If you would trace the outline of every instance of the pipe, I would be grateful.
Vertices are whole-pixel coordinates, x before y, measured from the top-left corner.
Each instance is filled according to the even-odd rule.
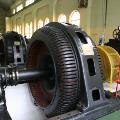
[[[32,82],[40,80],[40,78],[44,78],[48,77],[48,73],[46,71],[37,69],[26,70],[22,70],[14,68],[1,67],[0,70],[0,82],[2,86],[11,86],[20,84]]]
[[[16,70],[16,74],[15,72],[16,76],[17,80],[16,79],[17,83],[18,84],[23,83],[27,83],[35,80],[39,80],[39,79],[47,76],[47,73],[46,72],[42,70],[36,70],[38,69],[34,70],[21,70],[17,72]]]

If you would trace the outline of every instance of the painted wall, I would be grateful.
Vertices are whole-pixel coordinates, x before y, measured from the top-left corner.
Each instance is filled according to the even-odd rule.
[[[50,20],[51,21],[57,21],[58,17],[59,14],[64,13],[67,17],[67,22],[69,22],[69,17],[70,13],[74,10],[78,10],[80,13],[80,25],[93,39],[97,44],[100,36],[104,33],[105,33],[106,40],[108,41],[109,38],[112,38],[112,33],[115,28],[117,28],[118,25],[120,25],[120,21],[119,18],[120,18],[119,14],[120,6],[119,8],[120,2],[120,0],[108,0],[108,6],[106,20],[105,22],[106,0],[88,0],[88,7],[86,8],[78,8],[78,0],[40,0],[42,1],[38,2],[35,4],[12,16],[10,19],[11,22],[8,22],[7,26],[11,26],[6,28],[8,28],[7,31],[14,30],[17,24],[19,24],[19,22],[17,22],[17,20],[20,16],[20,23],[22,23],[22,33],[24,36],[25,32],[25,23],[27,20],[31,20],[33,23],[33,33],[37,28],[37,23],[40,18],[44,21],[47,16]],[[15,5],[19,4],[21,0],[19,0],[16,4],[11,7],[14,8],[15,6]],[[28,14],[32,14],[30,16],[26,18],[26,17]]]
[[[116,28],[118,27],[116,26],[120,26],[120,0],[108,0],[108,9],[107,22],[107,26],[106,31],[109,37],[110,36],[111,38],[112,34],[112,31]]]
[[[16,30],[15,25],[16,27],[19,23],[15,20],[20,17],[21,18],[22,26],[22,33],[24,36],[25,32],[25,21],[26,23],[25,19],[28,14],[31,14],[32,16],[26,19],[30,20],[31,18],[34,26],[33,25],[33,30],[34,32],[37,28],[37,23],[39,19],[42,19],[44,22],[46,17],[47,17],[51,20],[49,21],[57,21],[58,17],[59,14],[63,13],[67,16],[67,20],[69,23],[69,16],[72,11],[75,10],[82,11],[80,12],[81,14],[81,26],[85,29],[87,29],[87,23],[86,25],[87,19],[86,20],[87,16],[86,12],[88,9],[89,8],[85,9],[78,9],[78,0],[43,0],[25,9],[14,15],[10,18],[11,22],[9,25],[7,23],[7,26],[12,26],[8,28],[10,28],[11,29],[6,29],[6,31],[15,30]],[[13,9],[15,5],[13,5],[12,7]],[[85,17],[85,21],[84,19]]]
[[[90,34],[93,39],[98,43],[98,40],[100,36],[104,33],[105,33],[105,36],[106,42],[110,39],[108,38],[112,38],[113,32],[113,30],[119,26],[120,26],[120,13],[119,15],[120,7],[120,0],[107,0],[108,1],[107,5],[107,9],[106,22],[105,21],[105,14],[106,4],[106,0],[96,0],[92,0],[91,10],[90,21],[91,21],[90,24]]]

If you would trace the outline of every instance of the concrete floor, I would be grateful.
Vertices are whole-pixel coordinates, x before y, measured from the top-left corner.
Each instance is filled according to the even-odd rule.
[[[26,84],[22,84],[24,85],[20,85],[12,87],[7,87],[6,90],[6,95],[7,105],[8,111],[10,115],[12,118],[12,120],[44,120],[46,119],[43,112],[36,106],[33,103],[31,95],[29,91],[28,85]]]

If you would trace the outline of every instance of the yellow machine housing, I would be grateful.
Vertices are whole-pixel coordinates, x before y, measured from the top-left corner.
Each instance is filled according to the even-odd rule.
[[[115,90],[114,84],[116,81],[117,79],[118,81],[118,68],[120,64],[120,57],[117,51],[113,48],[109,46],[97,46],[97,48],[100,54],[102,62],[103,70],[104,78],[104,82],[107,83],[108,83],[109,87],[108,85],[108,89],[110,92],[114,92]]]

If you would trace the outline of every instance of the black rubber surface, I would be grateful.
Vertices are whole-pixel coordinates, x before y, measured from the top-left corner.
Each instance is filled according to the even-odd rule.
[[[0,120],[12,120],[8,112],[5,108],[5,106],[1,105],[0,106]]]
[[[79,89],[79,74],[80,74],[77,63],[77,59],[76,54],[74,50],[72,45],[67,37],[61,30],[54,27],[49,26],[45,26],[34,33],[34,34],[31,41],[28,52],[27,64],[28,68],[34,68],[39,66],[35,65],[35,62],[41,62],[37,59],[40,57],[35,56],[35,52],[33,52],[34,46],[36,42],[41,42],[45,44],[49,50],[50,53],[53,61],[54,62],[55,82],[54,94],[50,103],[45,107],[41,103],[42,96],[40,90],[41,92],[40,85],[41,83],[34,83],[30,84],[30,88],[33,96],[36,102],[44,111],[47,116],[50,117],[64,113],[74,109],[75,108],[78,101],[79,92],[78,87]],[[40,44],[36,51],[39,51],[39,53],[36,53],[37,55],[41,53],[40,48]],[[41,64],[39,63],[38,63],[39,65]]]

